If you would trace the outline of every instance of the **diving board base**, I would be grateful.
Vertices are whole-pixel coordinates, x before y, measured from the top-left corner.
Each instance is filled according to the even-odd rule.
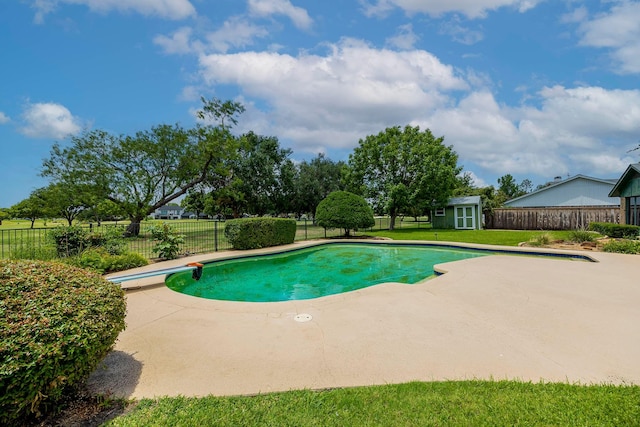
[[[183,266],[154,270],[146,272],[111,277],[105,278],[114,283],[121,283],[127,281],[136,280],[160,275],[164,275],[187,271],[192,271],[192,278],[195,280],[199,280],[202,275],[203,264],[193,262],[195,263],[190,263]]]

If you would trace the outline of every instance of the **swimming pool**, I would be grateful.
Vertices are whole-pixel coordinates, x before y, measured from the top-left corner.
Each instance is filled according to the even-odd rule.
[[[433,265],[442,263],[487,255],[491,252],[406,244],[369,244],[333,243],[281,253],[217,261],[205,264],[200,281],[192,281],[190,272],[173,274],[166,279],[167,286],[174,291],[198,297],[221,300],[252,302],[269,302],[310,299],[359,289],[387,282],[414,284],[434,276]]]

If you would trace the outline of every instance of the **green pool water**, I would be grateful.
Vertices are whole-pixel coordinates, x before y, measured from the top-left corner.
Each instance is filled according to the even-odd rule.
[[[395,282],[414,284],[434,275],[433,265],[441,263],[482,256],[488,253],[466,250],[437,248],[416,245],[360,244],[329,244],[267,256],[258,256],[214,262],[205,264],[201,280],[196,281],[191,278],[191,272],[172,274],[165,282],[170,289],[185,294],[209,299],[252,302],[270,302],[309,299],[346,292],[386,282]]]

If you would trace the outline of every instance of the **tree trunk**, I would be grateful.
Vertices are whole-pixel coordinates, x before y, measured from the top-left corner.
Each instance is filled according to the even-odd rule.
[[[139,236],[142,218],[130,218],[130,223],[125,231],[125,237],[135,237]]]
[[[389,230],[392,231],[395,229],[395,221],[397,216],[397,212],[393,211],[391,212],[390,213],[390,217]]]

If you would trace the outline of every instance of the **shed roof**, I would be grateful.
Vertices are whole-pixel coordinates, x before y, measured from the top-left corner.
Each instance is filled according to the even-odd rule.
[[[629,165],[625,171],[615,184],[613,188],[609,194],[609,197],[619,197],[621,194],[621,189],[625,187],[629,180],[635,176],[640,175],[640,163],[638,163]]]
[[[450,206],[462,205],[479,204],[481,203],[481,197],[479,196],[468,196],[464,197],[458,197],[450,198],[448,204]]]

